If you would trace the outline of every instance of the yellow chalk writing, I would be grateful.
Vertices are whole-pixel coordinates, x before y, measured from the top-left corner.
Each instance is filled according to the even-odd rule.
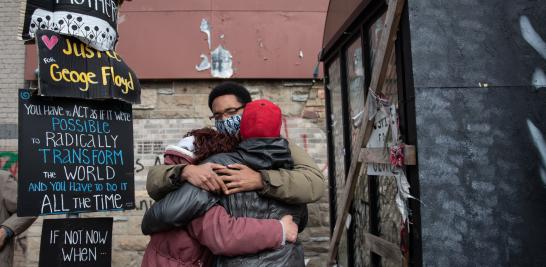
[[[62,80],[69,83],[84,83],[85,87],[83,88],[79,87],[79,90],[84,91],[88,90],[90,84],[95,84],[99,83],[93,79],[96,78],[96,74],[92,72],[79,72],[74,70],[70,70],[65,68],[59,70],[60,68],[58,64],[51,64],[50,69],[50,75],[53,81],[59,82]]]

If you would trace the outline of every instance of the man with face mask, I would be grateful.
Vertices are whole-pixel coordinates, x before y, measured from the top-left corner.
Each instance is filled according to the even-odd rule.
[[[268,238],[276,230],[261,223],[255,227],[242,221],[256,219],[272,219],[281,220],[287,215],[292,215],[295,231],[304,230],[307,220],[306,204],[292,205],[270,198],[260,196],[257,191],[241,192],[229,195],[215,195],[196,187],[189,183],[185,183],[177,190],[169,193],[166,197],[155,203],[145,214],[142,223],[142,232],[154,234],[148,250],[162,251],[160,247],[165,247],[165,242],[169,243],[170,251],[180,251],[174,247],[190,247],[190,242],[182,236],[174,236],[167,230],[175,228],[175,232],[186,231],[178,228],[187,225],[188,220],[195,222],[193,214],[214,214],[213,210],[204,211],[201,207],[208,208],[212,205],[220,204],[222,210],[231,216],[237,224],[243,223],[240,228],[233,227],[228,223],[223,223],[214,216],[201,220],[204,235],[200,239],[197,234],[195,239],[207,241],[206,232],[212,241],[222,244],[234,244],[236,249],[246,249],[246,253],[225,254],[220,250],[210,249],[216,255],[213,266],[221,267],[238,266],[305,266],[303,247],[297,240],[274,249],[266,246]],[[267,100],[257,100],[246,104],[240,123],[239,138],[205,128],[213,133],[205,137],[197,135],[185,145],[173,149],[165,159],[166,164],[176,164],[192,162],[211,162],[223,165],[244,164],[255,170],[293,169],[293,163],[287,140],[280,136],[282,121],[282,115],[279,107]],[[193,161],[181,160],[183,158],[192,158],[191,154],[198,159]],[[163,252],[152,252],[147,255],[166,254]],[[210,152],[205,156],[198,156],[204,152]],[[191,131],[199,134],[199,130]],[[147,257],[151,259],[158,257]],[[226,234],[222,235],[223,230]]]
[[[209,163],[198,165],[158,165],[151,168],[147,178],[147,190],[150,196],[156,200],[163,198],[166,194],[180,187],[183,182],[188,182],[207,191],[222,193],[228,195],[240,192],[257,191],[260,195],[277,199],[290,204],[303,204],[317,201],[323,194],[325,187],[323,174],[315,163],[305,151],[290,141],[289,146],[294,163],[294,168],[290,170],[283,169],[255,171],[247,166],[239,164],[224,166],[217,164]],[[235,135],[239,133],[239,126],[245,105],[253,100],[246,88],[236,83],[230,82],[224,82],[214,88],[209,95],[209,106],[213,114],[209,119],[214,120],[217,130]]]

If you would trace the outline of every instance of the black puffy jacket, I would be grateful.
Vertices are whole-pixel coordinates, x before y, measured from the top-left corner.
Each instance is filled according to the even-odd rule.
[[[183,227],[191,220],[203,214],[211,207],[216,204],[221,204],[233,217],[250,217],[262,219],[280,219],[283,215],[291,214],[298,225],[299,232],[303,230],[307,222],[307,210],[306,205],[292,205],[273,199],[260,196],[256,191],[238,193],[227,196],[218,196],[193,186],[186,182],[182,187],[170,193],[164,198],[154,204],[145,214],[142,223],[142,230],[144,234],[149,234],[169,230],[175,227]],[[276,169],[282,168],[291,169],[293,164],[287,140],[280,138],[273,139],[250,139],[242,141],[234,152],[217,154],[208,158],[203,162],[211,162],[226,165],[240,163],[248,166],[255,170]],[[215,260],[214,266],[304,266],[304,256],[301,242],[287,244],[276,250],[263,251],[256,254],[232,257],[218,256]]]

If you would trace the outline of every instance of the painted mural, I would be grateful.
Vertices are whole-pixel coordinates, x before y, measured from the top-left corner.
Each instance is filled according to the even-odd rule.
[[[17,176],[18,170],[18,153],[16,152],[2,151],[0,153],[0,169],[8,171],[14,175],[15,176]]]

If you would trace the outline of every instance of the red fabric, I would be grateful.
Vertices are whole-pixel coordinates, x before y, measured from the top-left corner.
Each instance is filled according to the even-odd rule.
[[[217,205],[212,208],[202,216],[192,221],[188,228],[189,235],[197,239],[203,245],[210,249],[214,255],[232,256],[256,253],[262,250],[276,248],[280,247],[282,240],[282,227],[280,221],[273,219],[259,219],[242,217],[240,218],[231,217],[222,206]]]
[[[279,107],[272,102],[264,99],[253,101],[245,105],[241,121],[240,130],[241,137],[244,139],[255,138],[266,138],[279,137],[282,123],[282,113]]]
[[[404,166],[404,156],[405,158],[404,149],[404,144],[402,143],[403,144],[392,146],[390,149],[390,161],[392,166],[396,167],[400,167]]]
[[[209,266],[212,258],[211,252],[216,255],[232,256],[256,253],[262,250],[280,247],[282,240],[282,226],[278,220],[271,219],[263,220],[252,218],[235,218],[230,216],[223,207],[216,205],[199,218],[194,219],[186,229],[181,228],[152,235],[144,255],[142,265],[144,267],[166,267]]]
[[[194,164],[194,163],[193,159],[189,156],[177,151],[173,150],[166,150],[164,154],[164,164],[167,165],[188,164]]]
[[[152,235],[145,252],[142,263],[142,267],[183,267],[206,266],[210,266],[212,255],[209,249],[203,246],[195,239],[189,236],[188,232],[185,229],[179,228],[170,231],[158,233]]]

